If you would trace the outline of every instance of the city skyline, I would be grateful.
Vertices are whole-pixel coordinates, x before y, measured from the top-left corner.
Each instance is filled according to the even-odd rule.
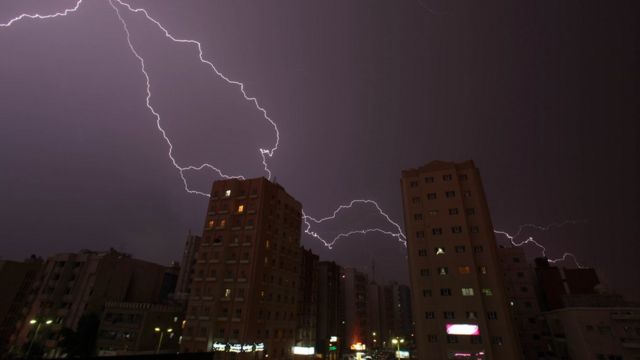
[[[548,2],[527,5],[527,20],[517,5],[505,4],[487,6],[453,3],[421,3],[355,5],[331,3],[306,7],[283,1],[283,10],[227,4],[170,6],[139,2],[179,37],[202,40],[205,56],[233,78],[243,81],[250,96],[256,96],[280,127],[281,147],[269,163],[275,179],[301,201],[307,215],[322,218],[353,199],[373,199],[402,226],[399,185],[400,170],[436,160],[475,160],[482,173],[495,228],[514,234],[523,223],[543,225],[568,220],[587,220],[547,232],[528,232],[549,246],[551,258],[571,250],[583,264],[602,269],[604,282],[618,291],[638,297],[633,274],[627,274],[637,235],[638,124],[633,99],[638,74],[633,72],[633,35],[624,30],[632,18],[624,8],[583,5],[580,21],[571,15],[577,3],[559,5]],[[0,30],[0,43],[6,47],[1,78],[3,103],[2,168],[2,258],[22,259],[32,253],[44,256],[84,248],[117,248],[152,261],[178,260],[186,230],[201,229],[206,199],[184,193],[179,177],[166,158],[166,148],[144,103],[144,80],[115,16],[101,16],[110,10],[107,2],[87,2],[72,16],[44,21],[25,20]],[[127,15],[134,40],[147,57],[156,99],[183,160],[200,161],[217,160],[232,174],[265,175],[254,147],[272,143],[273,132],[252,105],[198,64],[194,48],[174,45],[138,16]],[[380,278],[408,283],[405,250],[394,237],[371,233],[341,239],[331,252],[306,234],[301,242],[325,259],[365,269],[375,260]],[[329,236],[354,228],[384,225],[387,231],[395,230],[367,205],[318,230]],[[23,12],[51,12],[73,5],[74,1],[58,1],[48,9],[0,9],[1,24]],[[216,176],[189,174],[193,186],[206,191]],[[320,15],[336,22],[332,30],[312,23]],[[502,23],[493,22],[497,8],[512,15]],[[201,134],[224,134],[207,143]],[[49,210],[45,217],[32,217],[41,209]],[[300,35],[290,32],[302,21]],[[526,247],[530,256],[538,253],[536,247]],[[174,72],[176,65],[193,69]],[[593,24],[601,25],[602,33],[589,27]],[[610,118],[618,119],[616,126],[606,124]]]

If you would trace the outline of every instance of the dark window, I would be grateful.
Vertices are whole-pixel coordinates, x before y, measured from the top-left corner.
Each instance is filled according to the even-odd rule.
[[[458,343],[458,337],[455,335],[447,335],[447,343]]]
[[[487,318],[490,320],[497,320],[497,312],[493,311],[489,311],[491,312],[487,312]]]
[[[455,226],[451,228],[453,234],[454,233],[462,233],[462,227],[460,226]]]
[[[446,181],[451,181],[453,177],[452,176],[451,174],[446,174],[448,175],[443,175],[443,180]]]
[[[449,211],[449,215],[456,215],[460,212],[458,212],[458,208],[451,208],[447,211]]]
[[[473,208],[467,208],[466,210],[466,214],[469,215],[474,215],[475,213],[475,209]]]
[[[418,186],[418,182],[416,181],[411,181],[410,183],[410,187],[412,187],[413,188]]]
[[[465,250],[465,246],[461,245],[457,246],[455,246],[455,252],[458,253],[464,253],[466,249]]]
[[[427,195],[427,199],[430,200],[435,200],[437,197],[436,193],[428,193]]]
[[[428,319],[435,319],[435,313],[431,311],[425,313],[425,318]]]
[[[425,183],[433,183],[434,181],[434,177],[426,177],[425,179]]]
[[[468,180],[468,178],[466,174],[461,174],[460,176],[459,174],[459,179],[460,181],[464,181]]]
[[[444,319],[455,319],[455,315],[454,312],[450,311],[444,311],[443,314]]]
[[[442,235],[442,228],[433,228],[432,230],[432,234],[435,235]]]
[[[443,288],[439,291],[441,292],[441,296],[451,296],[451,289],[449,288]]]

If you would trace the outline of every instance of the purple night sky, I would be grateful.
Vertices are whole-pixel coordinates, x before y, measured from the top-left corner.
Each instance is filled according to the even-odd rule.
[[[548,247],[551,258],[572,250],[584,265],[595,267],[611,289],[640,298],[640,272],[635,265],[640,248],[640,124],[640,24],[632,2],[563,1],[497,2],[422,0],[364,1],[279,1],[131,0],[132,5],[145,8],[177,37],[201,41],[205,56],[230,78],[244,83],[248,94],[257,98],[280,129],[281,142],[269,165],[277,181],[304,205],[305,213],[320,218],[353,199],[374,199],[401,225],[400,170],[435,160],[474,160],[481,170],[495,228],[513,232],[523,223],[545,224],[571,219],[587,219],[586,223],[570,225],[545,233],[527,232]],[[114,247],[140,258],[163,263],[180,258],[186,231],[201,232],[207,198],[186,193],[153,117],[145,106],[145,81],[138,62],[128,48],[123,28],[107,1],[86,0],[75,14],[48,20],[24,20],[0,31],[0,258],[21,259],[34,252],[45,257],[57,252]],[[185,165],[211,162],[229,174],[264,176],[258,148],[270,148],[276,138],[272,127],[235,86],[228,85],[198,60],[195,46],[172,43],[144,17],[124,11],[134,43],[146,61],[153,94],[151,101],[162,117],[162,123],[174,145],[176,159]],[[405,249],[395,239],[378,234],[341,239],[331,252],[306,235],[301,242],[325,258],[367,270],[375,260],[377,280],[407,280]],[[0,24],[24,12],[52,13],[75,5],[75,0],[12,1],[0,3]],[[316,229],[326,235],[376,224],[392,231],[369,206],[346,212],[340,220]],[[210,171],[185,173],[192,188],[207,192],[216,175]],[[527,247],[532,257],[538,249]]]

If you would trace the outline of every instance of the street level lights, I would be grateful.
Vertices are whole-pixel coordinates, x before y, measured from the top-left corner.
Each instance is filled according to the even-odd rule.
[[[168,328],[164,331],[159,327],[155,327],[154,330],[155,332],[160,333],[160,335],[158,343],[156,350],[156,354],[158,354],[160,350],[162,343],[164,333],[172,333],[173,329],[172,328]]]
[[[397,355],[398,357],[398,353],[400,350],[400,344],[403,343],[404,343],[404,339],[395,337],[397,338],[395,338],[392,339],[392,344],[396,345],[397,349],[396,357]]]
[[[49,319],[43,321],[43,320],[32,319],[29,322],[30,325],[35,325],[37,324],[35,332],[31,340],[26,354],[26,358],[30,358],[29,357],[33,344],[34,340],[36,339],[40,328],[43,324],[48,325],[52,324],[53,321]]]

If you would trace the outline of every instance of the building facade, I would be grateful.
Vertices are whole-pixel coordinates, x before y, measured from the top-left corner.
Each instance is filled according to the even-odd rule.
[[[242,358],[267,357],[271,359],[291,358],[291,350],[295,343],[298,307],[298,294],[300,264],[301,204],[287,193],[282,187],[263,178],[246,180],[235,179],[216,181],[213,185],[205,219],[202,241],[196,253],[196,261],[187,310],[186,326],[181,347],[184,352],[218,351],[221,358]]]
[[[159,302],[172,291],[170,283],[175,287],[175,271],[164,266],[132,258],[129,255],[112,250],[104,252],[96,252],[85,250],[78,253],[68,253],[55,255],[47,259],[43,266],[36,284],[37,288],[34,293],[34,300],[28,311],[24,321],[20,323],[15,341],[17,348],[21,348],[32,340],[42,346],[47,356],[61,356],[63,351],[58,347],[61,331],[66,328],[75,331],[82,317],[89,314],[100,316],[106,301]]]
[[[196,260],[196,253],[202,240],[201,236],[194,235],[189,231],[185,241],[185,245],[182,258],[180,264],[180,269],[174,296],[177,300],[186,301],[190,292],[190,287],[193,280]]]
[[[403,171],[401,183],[411,282],[417,351],[419,359],[522,359],[518,340],[508,307],[492,223],[479,172],[472,161],[461,163],[434,161],[422,167]]]
[[[341,344],[344,351],[350,350],[360,344],[371,347],[372,341],[372,333],[370,321],[368,300],[369,288],[369,282],[367,274],[359,271],[353,268],[343,268],[340,279],[340,287],[343,295],[342,295],[344,314],[344,332],[343,341]]]
[[[340,344],[344,341],[344,320],[343,302],[341,298],[341,279],[342,268],[334,262],[322,261],[318,265],[318,308],[316,341],[316,353],[323,355],[323,358],[335,360],[339,357]]]
[[[319,257],[310,250],[301,248],[300,253],[299,289],[298,302],[298,308],[296,338],[296,346],[311,348],[315,348],[317,340],[318,299],[318,267]]]

